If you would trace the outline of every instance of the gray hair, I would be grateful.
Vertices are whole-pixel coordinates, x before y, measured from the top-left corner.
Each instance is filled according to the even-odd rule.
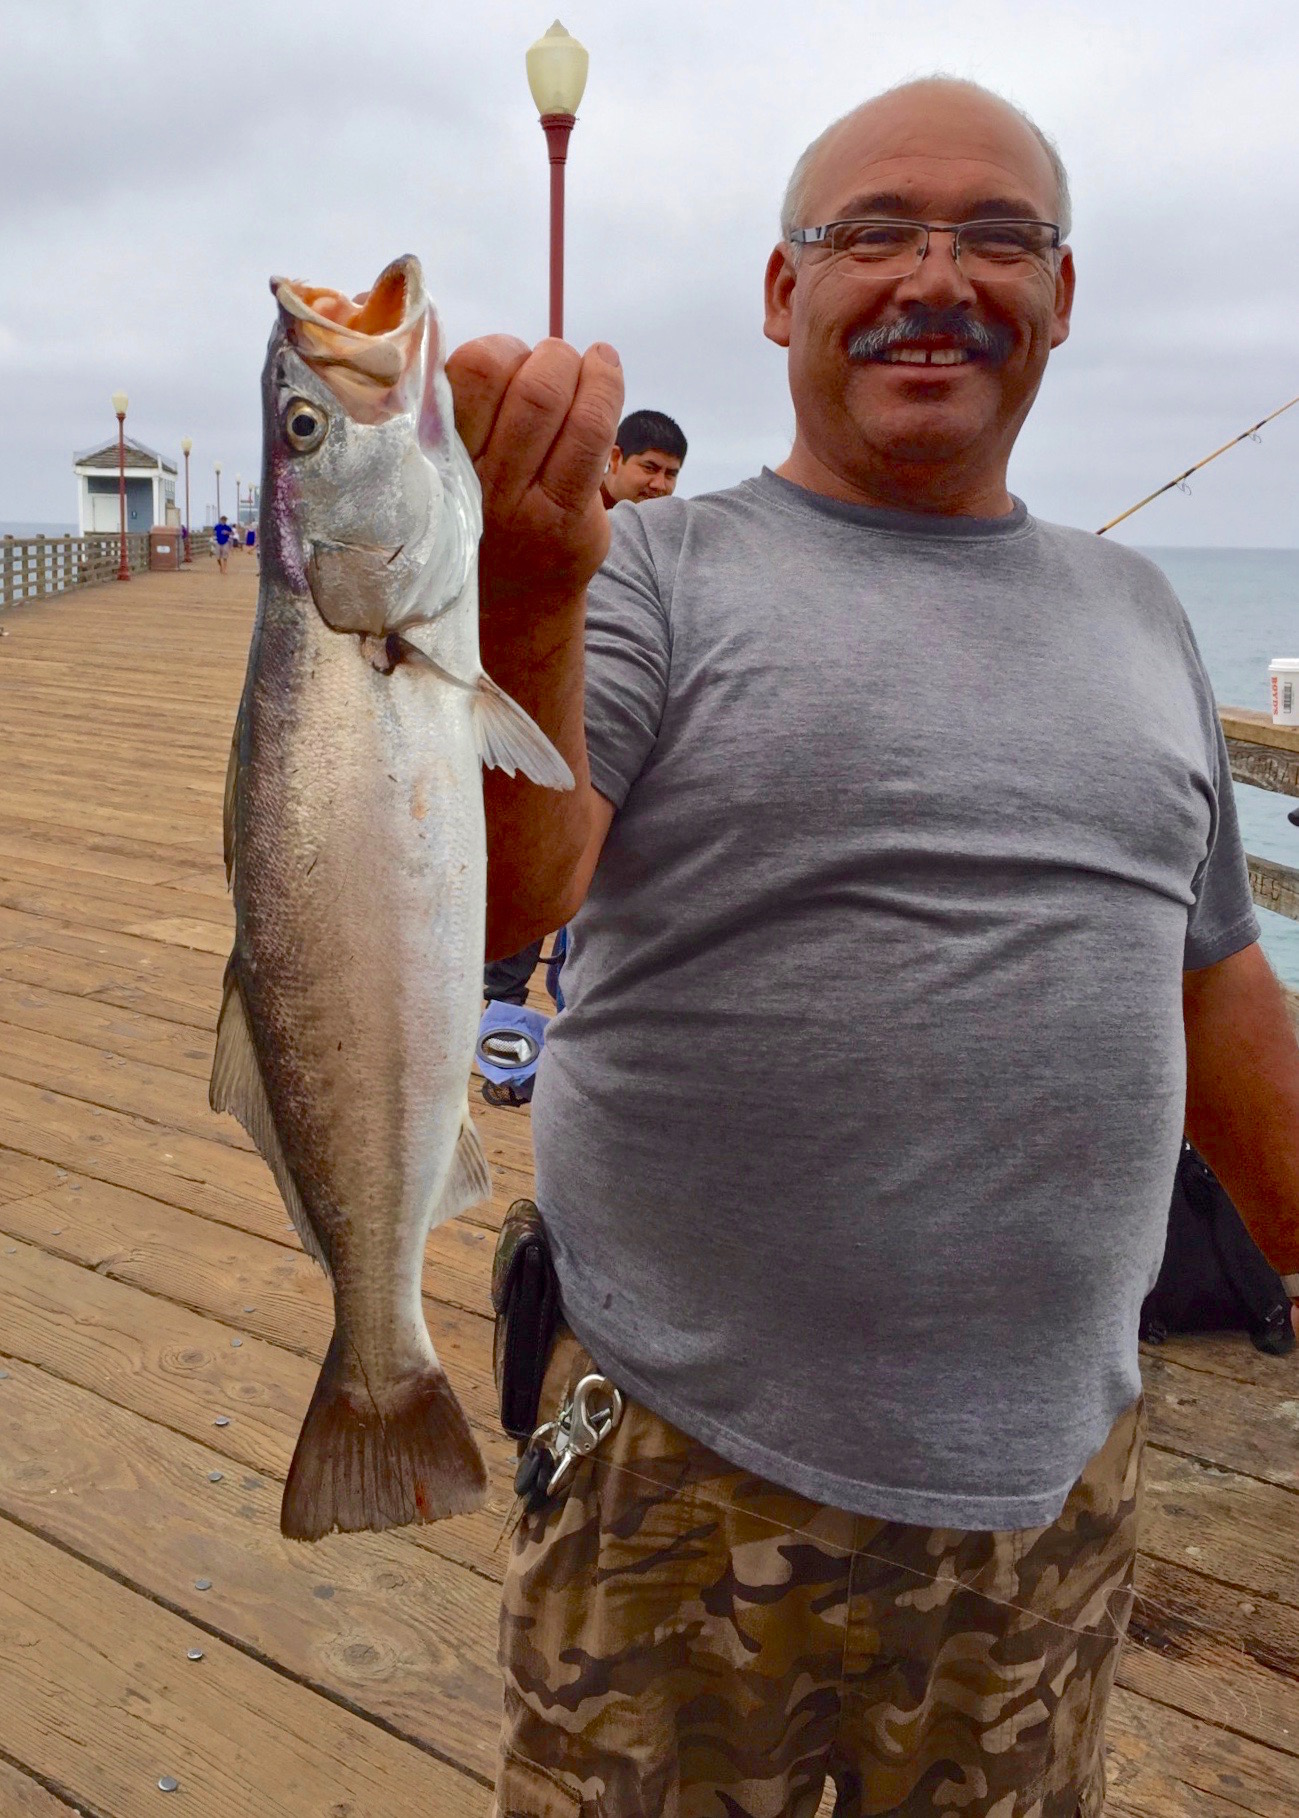
[[[893,94],[934,81],[958,87],[1001,103],[1017,116],[1031,132],[1045,153],[1054,178],[1057,194],[1057,218],[1062,241],[1067,238],[1071,227],[1071,202],[1068,175],[1056,145],[1026,112],[1002,96],[973,81],[937,74],[897,84],[881,94]],[[810,174],[821,152],[842,126],[861,109],[855,108],[833,122],[807,146],[795,164],[786,189],[781,210],[781,236],[786,242],[794,226],[809,225],[801,220]]]

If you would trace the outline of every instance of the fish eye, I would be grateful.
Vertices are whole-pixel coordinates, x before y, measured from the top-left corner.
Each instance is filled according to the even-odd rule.
[[[325,413],[310,401],[300,398],[292,398],[284,411],[283,420],[286,437],[290,445],[298,452],[307,453],[318,447],[323,440],[328,428],[328,419]]]

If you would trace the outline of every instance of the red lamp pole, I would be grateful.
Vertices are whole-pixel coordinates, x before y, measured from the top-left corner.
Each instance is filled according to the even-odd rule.
[[[185,467],[185,510],[184,563],[189,564],[193,562],[190,546],[190,488],[189,465],[192,443],[190,438],[185,438],[182,443]]]
[[[565,167],[570,137],[585,88],[589,61],[587,51],[556,21],[525,55],[528,82],[547,142],[550,181],[549,335],[556,338],[563,338]]]
[[[549,335],[554,338],[563,338],[564,242],[564,202],[565,166],[570,136],[577,116],[567,113],[542,114],[540,122],[546,137],[550,171]]]
[[[122,582],[129,581],[130,575],[127,557],[127,523],[125,469],[124,422],[127,403],[126,393],[115,393],[112,400],[118,424],[120,536],[119,561],[117,580]]]

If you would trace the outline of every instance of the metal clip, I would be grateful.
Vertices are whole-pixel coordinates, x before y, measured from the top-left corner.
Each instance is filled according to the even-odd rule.
[[[545,1423],[535,1431],[528,1442],[516,1476],[516,1490],[532,1513],[562,1489],[575,1471],[578,1460],[591,1454],[617,1426],[623,1414],[623,1398],[616,1386],[600,1374],[590,1374],[581,1379],[554,1421]]]

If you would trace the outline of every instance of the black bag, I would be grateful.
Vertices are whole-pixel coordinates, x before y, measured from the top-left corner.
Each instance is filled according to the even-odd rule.
[[[527,1440],[536,1426],[539,1401],[560,1311],[558,1284],[544,1228],[536,1206],[526,1199],[512,1203],[504,1220],[493,1263],[491,1296],[496,1317],[493,1361],[503,1429],[512,1438]]]
[[[1166,1249],[1156,1284],[1142,1305],[1140,1338],[1155,1344],[1176,1333],[1222,1330],[1246,1330],[1259,1351],[1280,1356],[1295,1347],[1289,1298],[1278,1274],[1268,1264],[1214,1173],[1189,1143],[1183,1143],[1173,1189]]]

